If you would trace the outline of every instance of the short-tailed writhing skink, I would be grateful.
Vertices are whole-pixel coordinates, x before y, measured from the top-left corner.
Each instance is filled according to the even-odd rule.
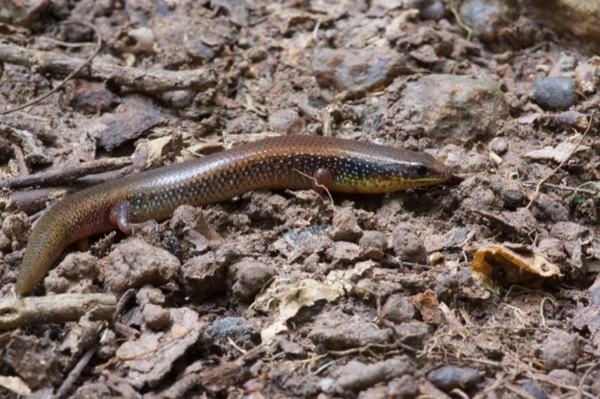
[[[200,206],[223,201],[251,190],[264,189],[312,189],[351,193],[382,193],[437,184],[448,180],[452,174],[442,163],[426,153],[418,153],[375,144],[320,136],[298,135],[269,138],[243,145],[201,158],[144,172],[101,184],[70,195],[58,203],[40,218],[31,233],[16,284],[16,290],[19,295],[27,294],[43,277],[69,244],[86,237],[116,229],[130,235],[139,225],[151,220],[161,221],[168,218],[179,205],[186,204]]]

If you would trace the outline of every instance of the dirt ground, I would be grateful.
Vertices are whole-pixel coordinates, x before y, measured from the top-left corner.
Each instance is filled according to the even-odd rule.
[[[593,56],[600,47],[600,7],[595,1],[413,0],[332,1],[196,0],[153,1],[73,0],[12,2],[0,1],[0,112],[11,110],[57,88],[56,92],[29,107],[0,115],[0,218],[0,326],[0,397],[71,397],[364,398],[600,398],[600,308],[599,149],[600,58]],[[194,158],[268,136],[298,134],[334,136],[427,152],[443,160],[456,176],[445,185],[384,195],[320,195],[312,191],[252,192],[202,210],[183,205],[170,220],[127,236],[113,231],[71,247],[33,293],[43,306],[24,322],[6,325],[17,274],[32,225],[43,210],[69,192],[138,171]],[[51,314],[51,297],[70,300]]]

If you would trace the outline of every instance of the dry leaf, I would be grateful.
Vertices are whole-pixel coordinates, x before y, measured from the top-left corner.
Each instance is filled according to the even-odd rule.
[[[524,246],[507,244],[502,245],[492,244],[479,249],[475,254],[472,264],[472,277],[485,288],[498,294],[500,290],[500,284],[528,286],[533,287],[538,287],[547,279],[554,276],[561,277],[560,268],[542,256],[535,253],[528,247]]]
[[[440,308],[440,304],[434,291],[428,289],[427,291],[420,293],[409,298],[409,302],[417,308],[421,314],[424,322],[430,324],[434,324],[440,326],[444,324],[444,316]]]
[[[340,289],[332,287],[312,279],[307,279],[302,281],[298,287],[281,300],[278,311],[278,314],[274,323],[261,331],[262,343],[270,342],[276,334],[287,330],[286,322],[297,314],[300,309],[306,306],[311,306],[320,300],[325,300],[329,302],[334,301],[342,295]]]
[[[576,147],[576,142],[580,139],[581,135],[579,134],[569,138],[569,141],[562,142],[555,147],[548,146],[538,150],[531,151],[525,154],[525,157],[536,160],[552,160],[558,163],[564,162],[570,155]],[[580,144],[577,148],[577,152],[585,151],[590,149],[590,147]]]
[[[14,393],[19,396],[28,396],[31,392],[30,388],[26,385],[24,381],[18,377],[14,377],[0,376],[0,386]]]
[[[148,155],[147,166],[152,168],[162,166],[165,164],[165,160],[168,156],[171,149],[172,136],[165,136],[152,140],[147,143]]]

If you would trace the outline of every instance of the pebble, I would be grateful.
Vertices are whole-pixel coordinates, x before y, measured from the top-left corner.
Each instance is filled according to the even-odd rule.
[[[572,370],[576,365],[578,360],[582,358],[583,354],[584,340],[578,334],[571,334],[564,332],[557,332],[549,335],[542,344],[542,358],[545,367],[548,371],[556,369],[568,369]]]
[[[387,246],[387,240],[385,236],[382,232],[378,231],[365,231],[359,241],[360,255],[364,256],[373,260],[380,260],[384,257]]]
[[[153,31],[150,28],[142,26],[143,27],[133,28],[126,31],[126,36],[116,42],[115,47],[121,52],[126,53],[151,55],[155,54],[156,38]]]
[[[161,94],[161,99],[167,104],[177,109],[181,109],[187,107],[191,104],[194,99],[196,92],[189,90],[172,90]]]
[[[389,341],[392,337],[392,331],[389,329],[377,327],[371,323],[361,319],[356,316],[351,318],[346,315],[330,312],[320,314],[308,336],[308,337],[314,344],[319,345],[331,350],[342,350],[364,346],[368,344],[383,344]]]
[[[146,326],[151,330],[155,331],[159,331],[168,326],[170,322],[170,312],[166,309],[161,306],[152,303],[148,303],[143,307],[142,312],[142,317],[144,321]]]
[[[460,76],[445,74],[433,74],[425,76],[414,82],[408,83],[404,91],[401,101],[401,108],[409,112],[410,122],[418,131],[440,141],[454,141],[458,139],[462,141],[472,141],[478,138],[482,138],[497,130],[497,124],[509,116],[508,107],[503,94],[496,82],[483,77],[475,79],[464,76]]]
[[[7,250],[16,251],[25,246],[26,242],[27,232],[31,226],[28,216],[23,212],[19,212],[19,213],[7,216],[2,222],[2,227],[0,235],[3,239],[0,242],[0,249]]]
[[[371,47],[362,49],[318,49],[313,56],[312,69],[319,86],[343,92],[347,91],[354,97],[362,97],[372,91],[384,88],[388,84],[404,70],[404,63],[403,56],[398,52],[392,49],[377,47]]]
[[[357,218],[352,208],[341,208],[341,210],[335,212],[332,224],[332,228],[329,234],[330,238],[334,241],[344,241],[353,242],[363,234],[362,230],[358,224]]]
[[[463,390],[473,388],[481,379],[481,375],[478,369],[469,367],[447,366],[442,367],[432,371],[427,374],[427,379],[439,389],[447,392],[457,388]]]
[[[489,150],[490,150],[499,155],[501,155],[505,154],[508,150],[509,145],[507,139],[503,137],[495,137],[488,145]]]
[[[540,194],[537,199],[536,204],[536,208],[543,214],[539,215],[536,215],[539,220],[550,221],[554,222],[565,221],[569,220],[569,210],[560,202],[555,200],[551,197],[545,194]]]
[[[212,344],[222,346],[230,346],[230,339],[243,347],[248,343],[252,342],[258,339],[258,334],[249,320],[238,317],[224,317],[215,320],[208,328],[205,334]]]
[[[225,278],[226,274],[226,265],[220,261],[214,251],[189,259],[181,268],[181,272],[180,279],[183,284],[184,289],[187,295],[197,301],[201,301],[215,294],[224,289]]]
[[[461,3],[459,13],[467,25],[471,27],[474,36],[483,42],[493,42],[497,39],[501,30],[509,26],[518,16],[518,4],[513,0],[466,0]]]
[[[136,288],[145,284],[162,285],[174,280],[177,276],[182,265],[177,258],[164,249],[153,246],[140,239],[132,239],[121,244],[105,258],[100,260],[103,265],[100,270],[104,270],[105,280],[105,285],[110,291],[119,293],[125,291],[129,288]]]
[[[556,369],[548,372],[548,377],[555,381],[559,382],[565,385],[577,386],[579,382],[579,379],[575,373],[569,370],[563,369]]]
[[[403,337],[403,343],[404,343],[413,347],[421,347],[425,344],[426,340],[430,339],[433,332],[433,327],[425,322],[414,320],[413,321],[402,323],[394,327],[395,332],[395,336]]]
[[[111,109],[116,104],[121,100],[109,90],[104,82],[91,82],[79,79],[69,81],[66,85],[65,93],[60,100],[63,105],[86,114],[100,114]]]
[[[275,274],[274,269],[259,261],[252,259],[246,259],[235,263],[229,267],[229,272],[230,280],[234,282],[232,286],[232,291],[234,295],[244,301],[252,301],[254,297]]]
[[[398,324],[404,322],[408,322],[413,320],[417,313],[415,306],[411,304],[405,296],[400,294],[396,294],[390,296],[385,303],[382,309],[382,314],[385,319]]]
[[[576,104],[578,100],[577,87],[576,81],[574,79],[567,77],[549,77],[545,78],[539,79],[534,82],[532,96],[533,100],[543,108],[549,110],[564,110]]]
[[[370,364],[365,364],[356,360],[349,361],[346,365],[342,366],[334,373],[339,376],[331,386],[329,392],[343,393],[349,391],[356,391],[368,388],[380,382],[386,381],[408,374],[414,373],[414,367],[405,355]]]
[[[402,261],[424,264],[427,262],[427,254],[426,249],[422,240],[415,231],[415,226],[410,223],[401,223],[394,229],[393,234],[392,243],[395,255]]]
[[[533,380],[527,379],[520,384],[524,391],[525,391],[534,398],[537,399],[548,399],[548,396],[545,391],[538,386]]]
[[[412,8],[419,9],[419,14],[423,19],[440,20],[446,14],[446,9],[444,3],[440,0],[412,0]]]
[[[59,264],[56,268],[52,269],[44,280],[44,286],[47,295],[55,294],[70,293],[85,294],[94,292],[93,284],[100,274],[100,270],[98,266],[98,259],[92,255],[86,252],[76,253],[69,253]]]
[[[332,248],[328,248],[325,253],[326,257],[331,260],[333,265],[340,264],[349,264],[355,261],[360,255],[360,247],[356,244],[343,241],[335,242]]]
[[[387,388],[387,394],[386,398],[407,399],[416,398],[419,394],[419,386],[415,378],[411,375],[404,375],[400,377],[395,379],[394,379],[388,383]]]
[[[142,307],[149,303],[157,305],[163,305],[165,302],[165,296],[161,290],[150,285],[142,286],[138,291],[136,295],[136,301],[139,306]]]
[[[286,135],[290,135],[299,134],[304,128],[304,121],[295,109],[287,108],[278,110],[270,114],[268,121],[269,126],[272,131]]]

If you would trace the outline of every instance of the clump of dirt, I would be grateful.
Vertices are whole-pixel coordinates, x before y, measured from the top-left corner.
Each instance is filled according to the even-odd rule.
[[[0,329],[6,317],[23,317],[23,329],[0,332],[0,397],[17,397],[31,394],[84,397],[210,397],[385,398],[511,396],[533,397],[600,396],[600,316],[599,141],[600,63],[593,53],[598,47],[598,8],[593,1],[529,1],[471,0],[443,2],[438,0],[293,2],[245,1],[109,2],[81,1],[7,1],[0,16],[0,112],[10,111],[57,87],[56,92],[22,109],[0,115]],[[34,294],[57,296],[115,295],[114,319],[101,321],[73,316],[68,323],[36,325],[36,309],[4,307],[12,292],[32,224],[47,207],[67,193],[143,170],[206,155],[272,135],[319,134],[382,144],[433,154],[454,171],[453,179],[441,186],[384,195],[320,194],[313,191],[256,191],[201,209],[182,205],[168,221],[136,229],[132,238],[116,232],[91,237],[92,245],[68,249]],[[69,302],[59,302],[68,320]]]

